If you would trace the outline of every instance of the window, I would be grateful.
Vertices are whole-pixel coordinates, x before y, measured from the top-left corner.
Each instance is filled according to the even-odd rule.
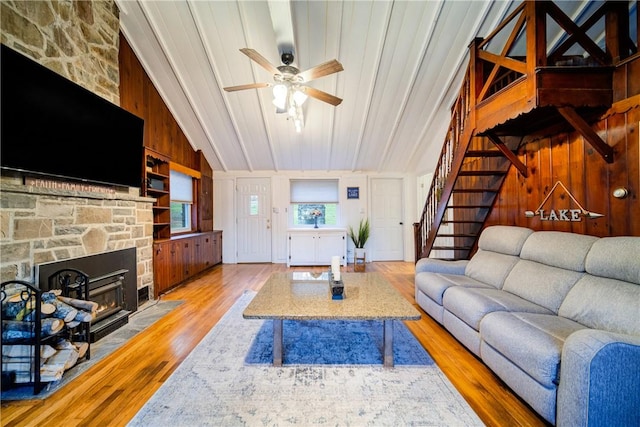
[[[193,178],[186,174],[172,170],[170,172],[170,193],[171,233],[179,233],[192,231],[192,211],[194,202],[193,195]]]
[[[293,226],[298,226],[302,227],[313,226],[317,220],[317,225],[334,226],[338,225],[339,202],[338,180],[332,179],[309,179],[305,180],[290,180],[290,186],[291,192],[290,197]]]

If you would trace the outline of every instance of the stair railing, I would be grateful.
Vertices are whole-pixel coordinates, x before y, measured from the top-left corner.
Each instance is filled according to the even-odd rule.
[[[452,169],[456,169],[454,176],[461,166],[464,155],[472,134],[469,124],[475,101],[472,95],[472,83],[474,74],[472,67],[468,67],[459,95],[452,109],[452,115],[440,156],[436,166],[427,197],[419,222],[414,223],[415,257],[416,261],[428,255],[435,239],[435,235],[441,223],[444,211],[448,203],[455,181],[449,179]],[[462,148],[460,142],[466,140],[466,144]]]

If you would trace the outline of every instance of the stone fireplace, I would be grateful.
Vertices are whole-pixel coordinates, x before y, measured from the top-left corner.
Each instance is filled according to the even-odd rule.
[[[122,269],[128,270],[125,276],[125,292],[137,295],[131,300],[141,304],[153,294],[153,226],[152,199],[139,196],[139,188],[132,188],[115,190],[109,187],[75,186],[69,182],[59,181],[53,185],[40,185],[23,177],[2,176],[0,198],[0,275],[2,281],[18,279],[37,284],[40,280],[36,273],[36,266],[128,249],[134,253],[133,263],[104,272],[86,272],[90,276],[99,276]]]

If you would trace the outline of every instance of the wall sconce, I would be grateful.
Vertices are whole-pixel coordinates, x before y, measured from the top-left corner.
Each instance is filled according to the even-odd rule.
[[[624,199],[625,198],[629,195],[629,191],[625,188],[624,187],[620,187],[613,190],[613,197],[620,199]]]

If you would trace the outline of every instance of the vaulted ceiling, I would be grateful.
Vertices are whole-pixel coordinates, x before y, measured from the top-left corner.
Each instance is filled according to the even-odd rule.
[[[215,171],[359,171],[385,173],[427,173],[434,167],[449,122],[451,105],[455,99],[467,61],[467,47],[474,37],[488,35],[520,1],[292,1],[235,1],[145,1],[115,0],[120,12],[122,32],[194,148],[202,150]],[[293,52],[295,66],[303,71],[335,58],[345,70],[311,81],[307,85],[343,99],[338,107],[311,97],[303,104],[304,126],[299,134],[285,114],[276,114],[270,87],[231,92],[223,91],[224,87],[260,82],[273,83],[273,75],[239,51],[247,47],[255,50],[277,67],[283,52]]]

